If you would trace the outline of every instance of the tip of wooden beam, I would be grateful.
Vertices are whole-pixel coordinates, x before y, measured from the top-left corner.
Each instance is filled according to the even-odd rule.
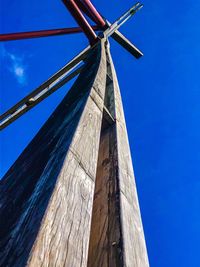
[[[117,31],[113,33],[112,38],[116,41],[130,53],[137,59],[138,59],[143,56],[143,53],[135,46],[122,34],[118,31]]]

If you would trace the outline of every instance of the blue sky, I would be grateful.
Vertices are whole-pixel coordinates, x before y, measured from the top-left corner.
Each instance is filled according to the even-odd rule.
[[[140,203],[150,263],[152,267],[200,267],[199,249],[200,239],[200,110],[200,55],[199,51],[200,41],[200,27],[199,22],[200,4],[199,0],[185,1],[143,1],[144,8],[130,21],[122,27],[121,31],[139,47],[144,53],[144,57],[138,61],[125,51],[115,42],[111,40],[111,50],[118,75],[123,101]],[[1,112],[6,110],[56,71],[87,45],[87,41],[83,34],[78,35],[46,38],[0,43],[1,69],[0,74]],[[60,0],[27,1],[23,0],[0,1],[1,9],[0,33],[24,31],[64,27],[76,25]],[[0,174],[4,174],[49,116],[70,87],[69,83],[31,111],[19,119],[1,133]],[[93,2],[104,16],[113,21],[133,4],[133,0],[94,0]]]

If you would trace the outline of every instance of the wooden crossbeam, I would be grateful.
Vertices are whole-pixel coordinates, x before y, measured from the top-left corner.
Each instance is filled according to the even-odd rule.
[[[32,98],[26,97],[24,99],[24,103],[19,106],[19,107],[15,109],[11,108],[10,115],[1,122],[0,123],[0,130],[1,130],[10,124],[18,118],[27,112],[38,104],[43,100],[53,93],[68,82],[79,74],[83,68],[83,66],[81,66],[66,76],[65,78],[54,82],[44,89],[39,93],[33,97]]]
[[[77,66],[85,59],[89,50],[94,48],[98,43],[97,43],[91,47],[89,46],[85,49],[78,55],[74,58],[60,70],[45,82],[32,92],[21,100],[16,104],[0,116],[0,131],[14,121],[22,115],[31,109],[70,80],[80,73],[82,68]],[[126,49],[129,52],[137,58],[139,58],[144,54],[140,50],[133,45],[125,36],[118,31],[119,27],[136,13],[143,5],[139,3],[137,3],[112,24],[106,20],[107,25],[107,29],[103,32],[103,36],[100,36],[100,39],[108,39],[110,36]]]
[[[12,107],[0,116],[0,131],[18,118],[25,113],[34,107],[44,99],[64,85],[66,83],[72,79],[77,75],[79,74],[82,69],[83,66],[79,66],[83,61],[86,57],[90,48],[89,46],[85,49],[51,77],[36,89],[25,97]]]
[[[136,58],[138,59],[143,56],[143,53],[131,42],[120,32],[118,30],[114,32],[111,37],[116,41],[124,48]]]
[[[105,36],[110,36],[116,41],[124,48],[135,57],[138,59],[142,56],[143,56],[143,53],[133,44],[120,32],[118,30],[120,27],[122,25],[129,19],[138,11],[144,6],[142,4],[138,2],[130,9],[125,13],[118,19],[112,24],[107,20],[106,21],[106,22],[109,27],[104,33]]]

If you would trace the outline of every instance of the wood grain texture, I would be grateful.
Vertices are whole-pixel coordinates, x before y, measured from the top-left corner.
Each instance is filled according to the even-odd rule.
[[[106,90],[104,102],[105,110],[103,117],[99,153],[94,199],[92,220],[90,241],[88,263],[88,267],[98,266],[105,267],[145,267],[149,266],[148,261],[140,213],[132,165],[125,122],[117,78],[108,47],[107,52],[107,73]],[[114,120],[109,118],[107,111]]]
[[[110,125],[106,128],[102,128],[101,135],[96,181],[95,186],[95,190],[93,208],[91,231],[88,262],[88,267],[98,266],[105,267],[113,267],[122,266],[122,253],[120,244],[121,240],[119,212],[118,198],[119,194],[118,189],[117,178],[115,170],[116,157],[115,150],[116,146],[115,129],[114,125]]]
[[[149,265],[143,230],[137,194],[130,151],[126,127],[123,109],[119,87],[117,78],[116,74],[110,53],[109,48],[107,52],[110,63],[111,76],[113,80],[114,102],[115,106],[114,115],[116,122],[117,153],[118,169],[118,176],[120,195],[120,215],[122,236],[123,246],[123,266],[128,267],[148,267]]]
[[[87,260],[93,197],[95,180],[103,105],[106,75],[106,61],[104,45],[103,41],[90,52],[86,62],[86,66],[65,98],[26,149],[10,169],[1,182],[0,189],[0,267],[31,266],[37,267],[66,266],[74,267],[81,266],[87,266]]]
[[[149,267],[134,177],[122,104],[118,83],[109,49],[102,41],[90,51],[83,70],[65,98],[7,173],[0,183],[0,267],[117,267]]]

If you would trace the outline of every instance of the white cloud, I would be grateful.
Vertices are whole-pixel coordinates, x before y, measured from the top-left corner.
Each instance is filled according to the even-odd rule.
[[[0,49],[0,53],[3,58],[7,59],[7,66],[6,66],[9,71],[14,75],[17,81],[20,85],[26,85],[27,81],[27,78],[25,70],[26,70],[26,67],[24,63],[24,55],[20,55],[20,56],[10,52],[6,50],[4,46],[1,45]]]
[[[21,67],[16,67],[15,70],[15,74],[20,77],[22,77],[24,74],[24,69]]]
[[[20,83],[21,85],[25,85],[27,83],[27,79],[25,73],[25,67],[22,65],[18,63],[13,63],[12,67],[10,68],[11,74],[12,72],[15,76],[19,84]]]

